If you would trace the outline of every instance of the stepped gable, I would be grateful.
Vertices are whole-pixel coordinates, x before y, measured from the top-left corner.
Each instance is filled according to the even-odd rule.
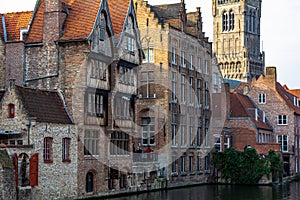
[[[131,1],[132,0],[121,0],[123,1],[117,0],[108,0],[108,5],[113,28],[114,34],[116,34],[117,35],[122,33],[124,24],[128,11]]]
[[[290,108],[293,109],[296,114],[300,115],[300,107],[295,105],[294,102],[294,97],[296,96],[286,90],[280,83],[276,82],[276,89],[277,91],[280,95],[285,101]]]
[[[29,117],[35,117],[37,122],[43,122],[63,124],[71,124],[73,123],[68,114],[65,108],[64,104],[57,91],[50,91],[34,89],[16,86],[16,90],[20,97],[23,104],[25,108],[28,113]]]
[[[256,125],[257,128],[259,128],[267,130],[272,130],[272,128],[266,123],[262,120],[261,116],[258,117],[258,120],[255,119],[255,110],[254,110],[256,107],[253,103],[249,98],[249,97],[235,92],[234,93],[230,93],[230,108],[231,110],[230,117],[250,117],[252,122]]]
[[[63,34],[59,40],[76,40],[87,39],[92,31],[98,12],[101,0],[62,0],[63,6],[62,5],[63,12],[67,13],[66,19],[64,23],[64,30]],[[30,25],[29,35],[28,39],[25,43],[37,43],[42,42],[43,38],[44,6],[44,0],[40,0],[37,4],[33,15],[34,15],[33,19]]]

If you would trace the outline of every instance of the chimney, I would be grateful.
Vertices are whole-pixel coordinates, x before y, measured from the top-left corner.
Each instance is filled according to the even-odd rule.
[[[273,86],[275,86],[277,81],[277,76],[276,67],[266,67],[266,74],[265,76],[266,80],[268,83],[269,84]]]
[[[201,8],[199,7],[197,7],[196,17],[197,21],[197,33],[198,39],[205,37],[203,35],[202,25],[203,26],[202,18],[201,13]]]

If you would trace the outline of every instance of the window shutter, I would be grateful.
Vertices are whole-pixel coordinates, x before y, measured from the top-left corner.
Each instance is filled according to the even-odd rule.
[[[37,153],[33,155],[32,155],[30,159],[30,186],[37,186],[38,184],[38,153]]]
[[[18,156],[15,152],[14,156],[14,160],[15,174],[15,178],[16,186],[18,186]]]

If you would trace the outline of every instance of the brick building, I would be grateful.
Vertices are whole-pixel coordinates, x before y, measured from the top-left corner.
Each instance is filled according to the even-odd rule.
[[[211,114],[210,107],[210,100],[212,69],[212,45],[205,36],[202,30],[202,21],[200,8],[195,12],[187,13],[184,1],[179,3],[153,6],[144,1],[136,0],[135,6],[141,37],[141,41],[145,57],[142,64],[139,68],[139,76],[138,99],[136,105],[138,134],[135,140],[135,146],[145,150],[150,146],[154,151],[154,159],[150,159],[142,164],[136,161],[132,164],[137,173],[144,174],[146,182],[155,182],[155,178],[159,177],[170,186],[181,184],[205,182],[210,171],[209,154],[212,147],[210,140],[209,126]]]
[[[0,143],[6,145],[6,149],[14,164],[14,176],[9,177],[5,177],[7,182],[14,180],[12,188],[17,188],[15,195],[22,199],[36,198],[37,199],[61,197],[60,198],[77,197],[77,180],[73,178],[73,174],[77,172],[77,133],[71,117],[70,117],[59,92],[53,91],[39,90],[17,86],[11,81],[10,85],[6,90],[1,100],[0,119]]]
[[[276,141],[280,143],[280,145],[284,163],[284,175],[292,175],[299,172],[299,141],[299,118],[300,110],[298,97],[287,90],[279,83],[277,81],[277,75],[275,67],[266,67],[266,74],[252,80],[250,84],[241,85],[238,89],[251,97],[260,110],[264,111],[266,116],[272,127],[276,137]]]

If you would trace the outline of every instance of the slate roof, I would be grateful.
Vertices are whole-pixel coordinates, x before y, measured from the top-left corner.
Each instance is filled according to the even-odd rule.
[[[20,96],[22,102],[25,108],[28,113],[29,117],[35,117],[37,122],[43,122],[63,124],[71,124],[73,123],[68,114],[64,106],[64,103],[57,92],[53,91],[40,90],[16,86],[16,90]]]
[[[60,39],[61,40],[74,40],[87,39],[92,31],[96,17],[97,17],[99,7],[100,7],[101,0],[61,0],[65,4],[64,9],[69,13],[64,24],[64,33]],[[37,43],[42,42],[43,38],[43,32],[44,10],[44,0],[38,0],[34,13],[34,17],[32,22],[30,26],[29,39],[28,37],[27,43]]]
[[[230,89],[233,90],[237,88],[241,83],[241,81],[231,79],[227,79],[225,78],[222,80],[226,83],[229,83]]]
[[[28,28],[29,23],[32,16],[33,11],[27,11],[23,12],[19,12],[7,13],[1,15],[2,18],[4,16],[6,32],[7,36],[7,41],[10,42],[16,41],[20,41],[20,30],[23,28]],[[0,30],[1,38],[4,42],[4,36],[3,25],[2,20],[0,20],[1,29]]]
[[[121,0],[123,1],[117,0],[107,0],[111,19],[112,23],[113,31],[114,29],[114,34],[119,34],[122,32],[123,28],[127,13],[128,13],[128,9],[130,5],[131,0]]]
[[[281,84],[277,82],[276,85],[276,89],[281,96],[285,101],[288,106],[297,114],[300,115],[300,107],[295,105],[294,104],[294,97],[297,96],[287,91]]]
[[[230,111],[231,109],[230,117],[250,117],[251,121],[255,124],[256,127],[261,129],[270,130],[272,131],[272,129],[267,123],[263,122],[262,117],[260,114],[257,121],[256,122],[255,115],[255,110],[256,106],[253,103],[249,98],[250,97],[234,92],[234,93],[230,93]]]

